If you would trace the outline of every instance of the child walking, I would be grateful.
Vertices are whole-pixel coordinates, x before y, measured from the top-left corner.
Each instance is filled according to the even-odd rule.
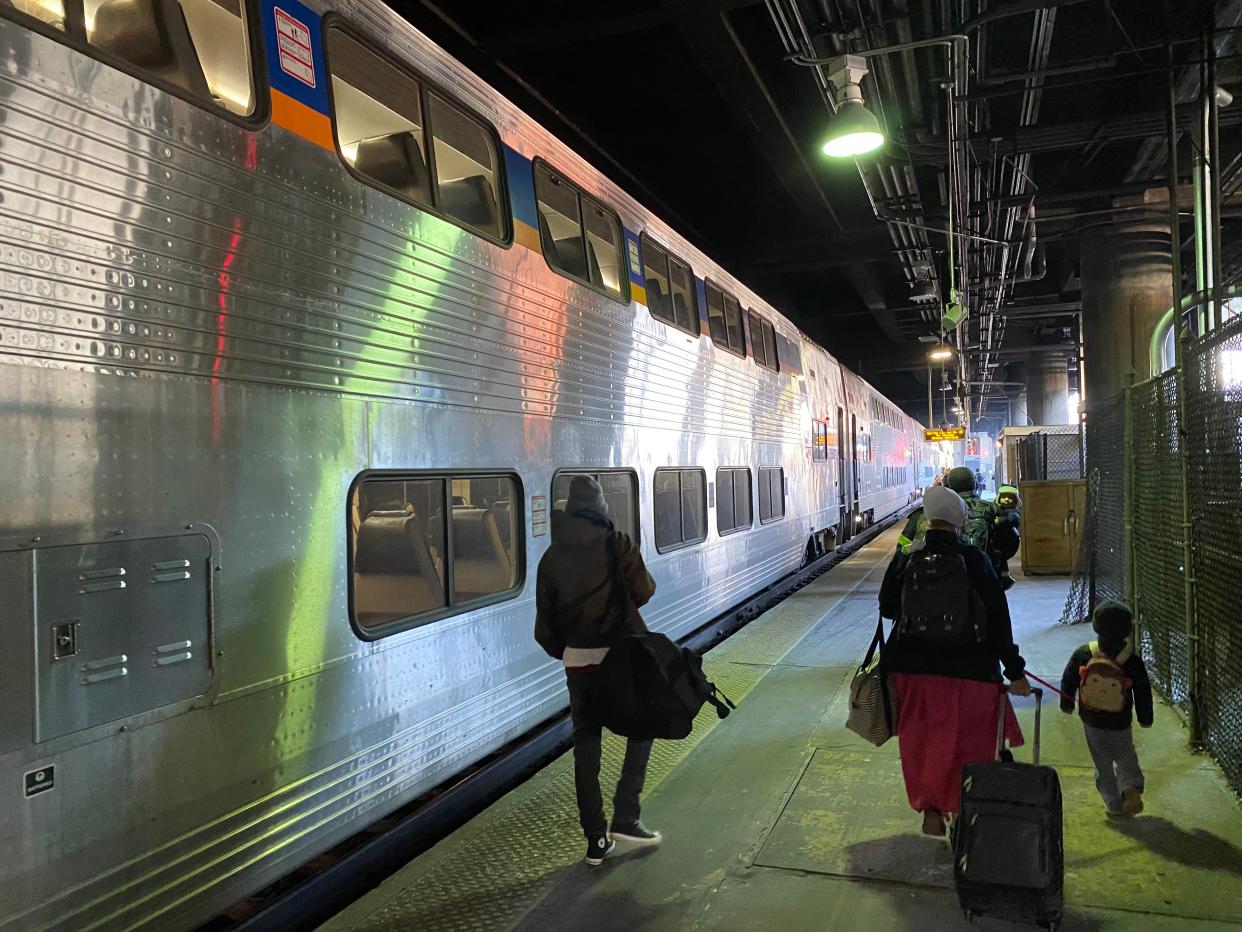
[[[1153,700],[1147,672],[1132,643],[1133,621],[1130,609],[1119,602],[1105,601],[1093,611],[1093,628],[1099,639],[1078,648],[1071,656],[1062,677],[1062,712],[1072,713],[1076,693],[1087,744],[1093,759],[1096,775],[1096,785],[1110,817],[1133,816],[1143,811],[1144,778],[1132,737],[1132,712],[1143,728],[1153,724]]]

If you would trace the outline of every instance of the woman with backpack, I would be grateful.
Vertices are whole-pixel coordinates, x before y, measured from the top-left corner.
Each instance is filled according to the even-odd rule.
[[[1008,704],[1001,676],[1011,681],[1007,691],[1023,696],[1030,694],[1023,660],[1014,641],[1006,598],[988,556],[959,538],[968,518],[966,502],[952,489],[934,486],[924,492],[923,509],[928,521],[926,536],[910,553],[898,553],[888,567],[880,592],[881,615],[895,621],[882,661],[899,700],[897,728],[904,779],[910,806],[923,814],[923,834],[944,836],[948,819],[958,812],[962,765],[994,760],[1000,701]],[[1012,710],[1005,711],[1005,734],[1012,746],[1020,746],[1023,738]]]

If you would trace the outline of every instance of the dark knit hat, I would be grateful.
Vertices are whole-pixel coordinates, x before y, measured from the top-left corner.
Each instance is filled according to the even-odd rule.
[[[608,508],[601,485],[591,476],[583,475],[577,475],[571,481],[565,511],[571,515],[579,511],[589,511],[604,517],[608,517]]]
[[[1121,641],[1128,637],[1132,631],[1133,619],[1131,610],[1125,605],[1116,601],[1108,600],[1101,603],[1094,609],[1092,625],[1096,633],[1106,640],[1113,641]]]
[[[976,491],[976,479],[974,471],[965,466],[957,466],[950,471],[945,482],[947,487],[960,494],[967,494]]]

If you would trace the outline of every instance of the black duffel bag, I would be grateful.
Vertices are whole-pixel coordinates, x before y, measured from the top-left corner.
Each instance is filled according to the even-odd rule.
[[[588,706],[592,719],[616,734],[633,739],[682,739],[690,733],[695,717],[704,703],[713,704],[719,718],[724,719],[735,706],[703,673],[701,657],[658,632],[622,637],[612,646],[604,660],[590,676],[588,691]]]

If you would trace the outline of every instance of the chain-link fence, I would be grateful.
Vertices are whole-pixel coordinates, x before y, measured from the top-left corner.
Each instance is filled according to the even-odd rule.
[[[1061,620],[1063,624],[1074,624],[1088,619],[1094,606],[1107,599],[1122,599],[1125,590],[1124,529],[1125,475],[1125,417],[1124,398],[1118,397],[1087,409],[1085,444],[1088,486],[1087,495],[1088,500],[1077,564],[1071,589]]]
[[[1237,588],[1242,582],[1242,322],[1242,317],[1185,347],[1184,374],[1173,369],[1089,410],[1086,428],[1086,462],[1088,473],[1088,512],[1075,576],[1061,622],[1084,622],[1098,603],[1109,598],[1129,599],[1136,610],[1143,654],[1156,689],[1186,710],[1193,741],[1207,744],[1236,790],[1242,791],[1242,619]],[[1185,391],[1184,405],[1179,406],[1178,391]],[[1189,523],[1189,566],[1185,533]]]
[[[1028,434],[1018,441],[1018,478],[1020,482],[1073,479],[1084,478],[1084,454],[1081,430],[1075,425],[1062,429],[1048,428]]]
[[[1202,738],[1216,756],[1234,787],[1242,791],[1242,611],[1239,596],[1242,574],[1242,477],[1239,463],[1242,446],[1242,317],[1189,346],[1185,355],[1186,431],[1193,570],[1194,663],[1190,688]]]
[[[1185,702],[1189,680],[1185,618],[1184,549],[1181,467],[1178,431],[1177,376],[1173,371],[1131,389],[1130,410],[1132,441],[1132,529],[1135,578],[1129,586],[1152,682],[1163,695],[1179,703]]]

